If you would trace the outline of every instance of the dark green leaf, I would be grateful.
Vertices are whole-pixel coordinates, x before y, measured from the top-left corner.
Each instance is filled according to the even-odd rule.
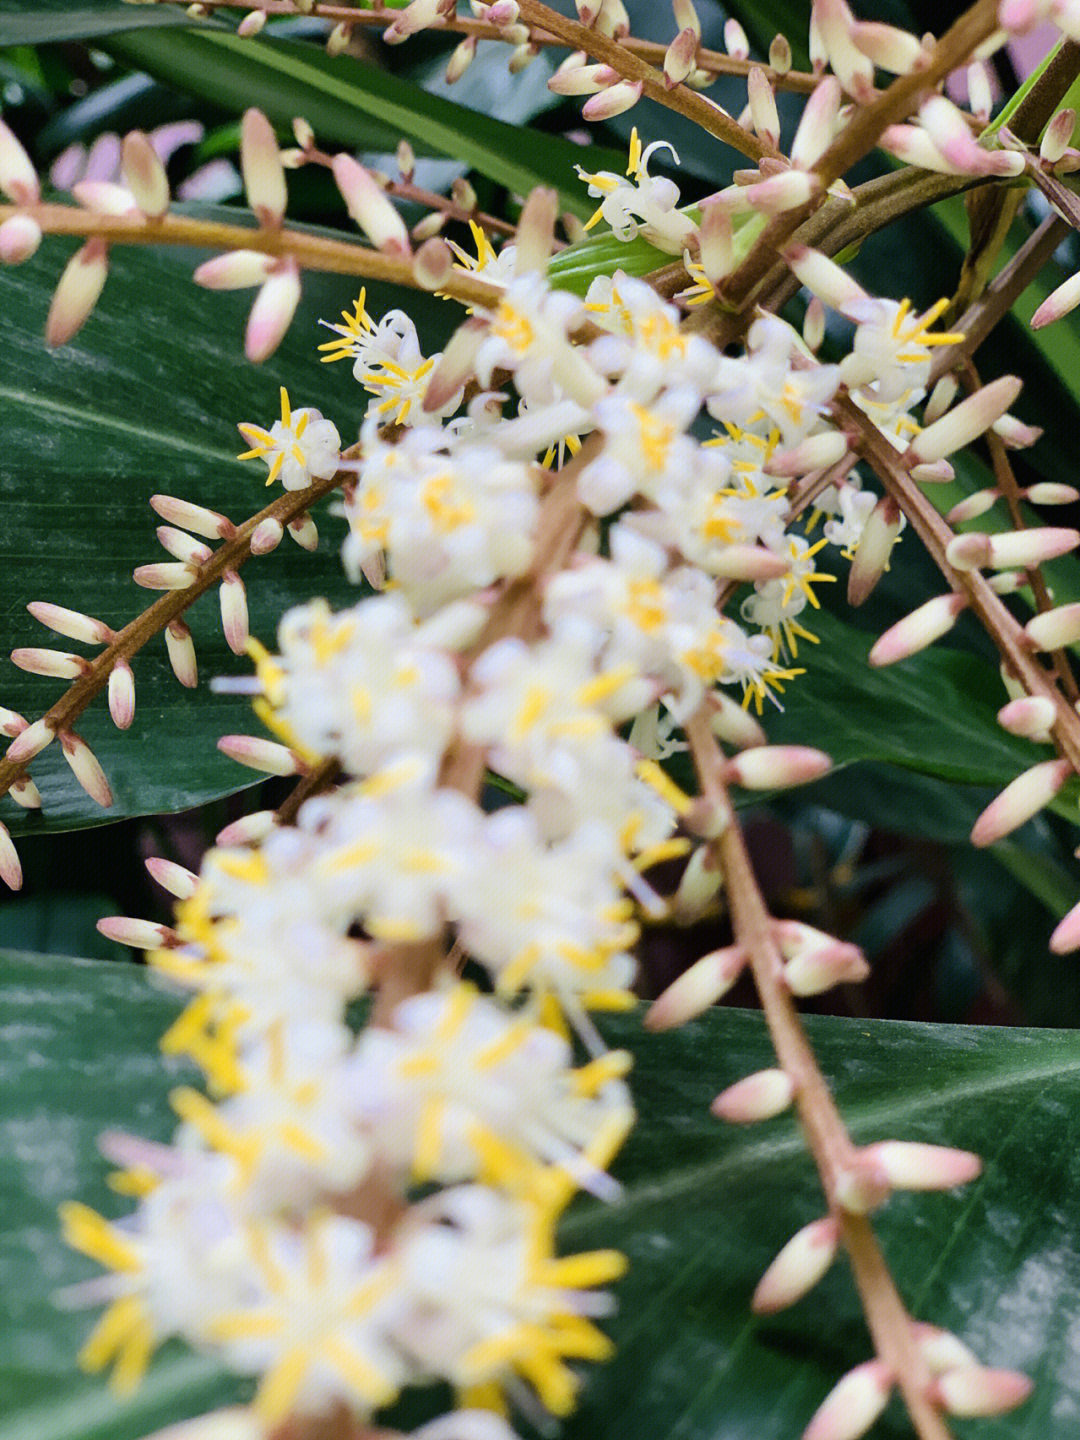
[[[89,39],[128,30],[190,25],[190,20],[181,9],[163,5],[135,9],[129,4],[104,3],[92,8],[86,6],[74,8],[60,0],[35,0],[31,3],[21,3],[17,0],[5,0],[0,7],[0,47]]]

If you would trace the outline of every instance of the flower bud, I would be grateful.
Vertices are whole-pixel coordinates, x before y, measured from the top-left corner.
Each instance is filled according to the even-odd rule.
[[[663,71],[667,88],[671,89],[686,80],[693,70],[700,37],[690,28],[685,28],[679,33],[666,50],[663,63]]]
[[[351,37],[351,28],[347,22],[343,21],[335,25],[331,30],[325,41],[325,48],[327,55],[333,57],[343,54],[348,47]]]
[[[44,235],[39,225],[32,217],[25,215],[15,215],[0,224],[0,263],[15,265],[20,264],[30,259],[36,252]]]
[[[740,750],[767,745],[767,736],[754,717],[741,705],[719,691],[714,691],[709,699],[711,709],[710,726],[714,735],[724,743]]]
[[[970,522],[980,518],[990,510],[1001,497],[1001,491],[997,488],[987,488],[973,493],[955,505],[946,515],[947,523],[954,526]]]
[[[1070,108],[1064,108],[1057,111],[1046,126],[1040,142],[1040,157],[1047,164],[1051,166],[1061,159],[1070,143],[1076,120],[1076,111]]]
[[[754,790],[780,789],[811,782],[826,774],[832,767],[831,757],[819,750],[801,746],[767,745],[744,750],[727,762],[726,773],[729,780],[743,788]]]
[[[795,1303],[819,1283],[833,1263],[839,1245],[839,1224],[835,1217],[829,1216],[811,1223],[796,1233],[779,1252],[759,1281],[751,1301],[751,1309],[754,1314],[771,1314],[786,1308]]]
[[[1049,949],[1056,954],[1068,954],[1080,948],[1080,903],[1071,908],[1054,929],[1049,942]],[[10,759],[11,751],[9,747],[8,755]]]
[[[851,39],[855,46],[873,62],[874,66],[895,75],[907,74],[924,66],[927,57],[921,40],[908,31],[881,22],[855,22],[850,29]]]
[[[718,866],[713,862],[708,846],[700,846],[692,853],[669,905],[669,916],[676,925],[686,926],[694,923],[714,907],[722,885],[722,876]]]
[[[104,808],[110,807],[113,802],[112,792],[102,768],[90,747],[75,732],[67,731],[60,734],[61,750],[76,779],[91,799]]]
[[[267,18],[267,12],[261,9],[251,11],[243,17],[237,27],[237,35],[242,38],[252,38],[260,34],[265,26]]]
[[[287,201],[285,175],[274,131],[267,117],[256,108],[249,108],[244,114],[241,127],[241,166],[248,205],[264,226],[279,227],[284,217]]]
[[[873,645],[868,656],[868,664],[879,667],[895,663],[929,646],[952,629],[958,617],[968,604],[967,596],[955,593],[934,597],[887,630]]]
[[[733,945],[713,951],[700,959],[674,981],[651,1005],[645,1016],[645,1024],[648,1029],[657,1031],[670,1029],[683,1024],[704,1012],[732,988],[747,963],[748,955],[742,945]]]
[[[5,707],[0,707],[0,735],[9,738],[15,738],[27,728],[28,722],[21,714]]]
[[[445,80],[448,85],[452,85],[461,78],[475,57],[478,42],[476,36],[468,36],[453,49],[445,71]]]
[[[333,158],[332,169],[334,178],[350,216],[377,249],[387,254],[409,257],[411,250],[407,229],[398,212],[368,171],[349,155],[341,153]]]
[[[133,917],[111,916],[96,921],[96,929],[107,938],[134,949],[158,950],[175,938],[174,931],[163,925]]]
[[[745,31],[739,21],[730,17],[724,24],[723,33],[724,46],[728,54],[734,59],[745,60],[749,58],[749,42]]]
[[[215,843],[219,846],[236,846],[261,843],[272,831],[277,823],[274,811],[266,810],[252,813],[237,820],[222,829],[215,838]]]
[[[875,1359],[854,1368],[839,1381],[816,1412],[801,1440],[856,1440],[867,1432],[883,1411],[889,1399],[894,1383],[893,1371],[882,1361]]]
[[[42,805],[42,797],[35,783],[28,776],[11,780],[8,794],[14,802],[25,809],[40,809]]]
[[[235,534],[235,527],[227,517],[200,505],[161,493],[150,496],[149,505],[161,518],[178,527],[212,539],[228,539]]]
[[[23,880],[21,865],[7,826],[0,822],[0,879],[13,891],[21,888]]]
[[[135,198],[126,186],[102,180],[77,182],[72,188],[72,194],[81,206],[99,216],[121,216],[138,214],[138,207]]]
[[[300,300],[301,288],[299,268],[294,258],[289,257],[281,262],[259,290],[250,313],[245,333],[245,356],[254,363],[261,363],[275,352],[288,329]]]
[[[199,883],[199,876],[181,865],[160,857],[151,857],[145,860],[146,867],[152,878],[170,894],[180,899],[186,899],[195,893]]]
[[[804,108],[791,148],[791,164],[800,170],[808,170],[819,160],[834,137],[837,130],[842,93],[840,84],[835,76],[829,75],[822,79],[813,91]]]
[[[124,180],[141,212],[151,218],[157,218],[165,214],[169,206],[170,194],[166,171],[148,136],[136,130],[125,136],[122,147],[122,171]]]
[[[676,25],[679,30],[690,29],[700,40],[701,32],[701,23],[696,9],[691,0],[672,0],[672,6]]]
[[[52,723],[44,717],[24,727],[7,750],[4,758],[14,764],[22,764],[33,758],[47,747],[53,741],[56,732]]]
[[[267,253],[252,250],[240,249],[217,256],[197,267],[193,275],[195,283],[212,290],[230,290],[256,287],[263,284],[278,263],[275,257]]]
[[[1053,506],[1073,504],[1080,499],[1080,491],[1073,486],[1054,482],[1035,482],[1023,492],[1026,499],[1032,504]]]
[[[747,78],[748,93],[753,129],[765,143],[775,147],[780,143],[780,124],[774,90],[764,71],[757,65],[750,69]]]
[[[799,243],[790,243],[781,253],[789,268],[799,281],[834,310],[842,310],[844,306],[867,298],[865,290],[840,266],[820,252]]]
[[[1056,759],[1039,763],[1025,772],[1007,786],[978,817],[971,833],[971,843],[978,847],[985,847],[993,844],[1024,824],[1054,799],[1073,772],[1069,760]]]
[[[784,966],[783,975],[788,989],[793,995],[804,998],[823,993],[837,985],[858,983],[866,979],[870,973],[870,968],[859,947],[835,939],[830,944],[808,947],[793,956]]]
[[[944,458],[965,446],[989,429],[1012,405],[1020,393],[1022,382],[1016,376],[1004,376],[982,387],[917,435],[909,448],[909,455],[917,461],[931,461]]]
[[[1051,731],[1057,717],[1057,712],[1053,701],[1044,696],[1025,696],[1009,702],[998,711],[997,722],[1010,733],[1030,739],[1038,743],[1047,743],[1051,738]]]
[[[784,34],[777,34],[769,45],[768,60],[770,68],[778,75],[783,76],[790,72],[793,62],[793,56],[790,42]]]
[[[284,776],[301,774],[305,768],[303,761],[288,747],[262,738],[244,735],[228,735],[220,738],[217,743],[218,749],[236,762],[266,774]]]
[[[638,103],[643,90],[643,81],[618,81],[598,94],[591,97],[582,108],[582,117],[588,122],[600,122],[626,112]]]
[[[234,570],[225,570],[219,590],[220,606],[224,636],[231,651],[238,656],[245,653],[249,637],[249,623],[247,597],[243,580]]]
[[[890,1140],[864,1147],[863,1156],[882,1173],[891,1188],[915,1191],[947,1190],[969,1183],[982,1172],[982,1161],[973,1153],[938,1145]]]
[[[748,1076],[724,1090],[710,1105],[711,1113],[730,1123],[746,1124],[766,1120],[784,1112],[791,1105],[795,1091],[794,1083],[789,1075],[781,1069],[767,1069]]]
[[[197,566],[203,564],[212,557],[213,551],[207,546],[184,531],[172,526],[165,525],[156,527],[156,534],[159,542],[166,551],[178,559]]]
[[[284,533],[284,528],[279,520],[271,516],[259,522],[251,534],[249,545],[251,555],[261,555],[271,552],[280,542]]]
[[[985,61],[977,60],[967,67],[966,75],[968,92],[968,106],[973,114],[983,126],[989,121],[993,106],[993,95],[991,77],[991,72]]]
[[[1036,650],[1050,651],[1074,644],[1080,639],[1080,602],[1073,602],[1036,615],[1024,626],[1024,632]]]
[[[85,243],[68,262],[53,296],[45,328],[45,343],[53,349],[69,342],[88,319],[102,291],[107,275],[108,267],[106,242],[95,235]]]
[[[195,650],[190,630],[183,621],[175,620],[166,627],[165,638],[167,652],[170,664],[178,681],[187,688],[194,688],[197,684],[197,664]]]
[[[959,381],[955,375],[948,374],[941,377],[934,386],[924,407],[924,424],[928,425],[943,415],[952,404],[959,390]]]
[[[28,603],[27,610],[39,622],[58,634],[87,644],[107,644],[113,637],[113,632],[104,622],[76,611],[47,602],[36,601]]]
[[[15,135],[4,122],[0,119],[0,192],[18,206],[35,206],[40,200],[40,185],[36,171],[27,153]]]
[[[199,577],[197,567],[184,563],[169,563],[163,562],[149,564],[137,567],[133,573],[134,582],[145,588],[166,591],[186,589]]]
[[[740,544],[732,544],[724,547],[711,566],[711,573],[722,579],[753,581],[776,579],[787,573],[788,560],[765,547]]]
[[[816,470],[823,470],[840,461],[848,451],[847,437],[839,430],[831,429],[808,437],[791,449],[774,451],[764,468],[767,474],[781,476],[802,476]]]
[[[915,1322],[912,1328],[918,1350],[932,1375],[939,1375],[945,1371],[977,1364],[977,1359],[968,1347],[953,1333],[925,1322]]]
[[[1033,329],[1038,329],[1063,317],[1074,309],[1080,302],[1080,271],[1058,286],[1036,310],[1032,316],[1030,323]]]
[[[954,538],[946,548],[946,559],[957,569],[963,571],[989,566],[995,568],[1032,567],[1071,551],[1080,543],[1080,531],[1058,527],[1033,527],[1025,530],[988,535],[972,532]]]
[[[318,545],[318,532],[315,522],[308,514],[304,514],[289,522],[287,528],[290,536],[301,548],[312,552],[316,550]]]
[[[1008,1413],[1026,1400],[1032,1391],[1033,1383],[1029,1377],[1018,1372],[990,1369],[975,1365],[947,1371],[938,1378],[935,1385],[935,1392],[940,1404],[951,1414],[963,1417],[988,1417]]]
[[[89,667],[88,662],[82,657],[73,653],[53,651],[46,648],[24,647],[12,650],[10,658],[18,668],[35,675],[71,680],[76,679],[85,674]]]
[[[135,710],[135,689],[133,673],[130,664],[124,659],[119,659],[110,672],[108,684],[108,704],[110,715],[115,725],[120,729],[128,729],[133,721]]]

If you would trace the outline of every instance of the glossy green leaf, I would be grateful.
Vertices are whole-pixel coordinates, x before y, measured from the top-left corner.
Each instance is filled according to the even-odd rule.
[[[5,0],[0,6],[0,47],[90,39],[128,30],[182,26],[192,24],[182,9],[159,5],[138,9],[123,3],[103,3],[96,6],[72,6],[61,0],[34,0],[30,3],[21,3],[17,0]]]
[[[157,598],[131,581],[134,566],[167,557],[157,544],[148,498],[155,492],[182,495],[242,521],[270,499],[259,463],[239,464],[236,421],[268,423],[278,415],[278,386],[287,385],[295,405],[315,404],[336,422],[346,444],[356,437],[366,398],[346,365],[319,365],[317,318],[336,319],[360,288],[350,277],[309,278],[300,312],[280,352],[261,368],[242,359],[242,332],[252,293],[210,294],[189,282],[196,256],[145,250],[118,251],[99,308],[70,347],[48,353],[40,335],[53,286],[67,251],[48,243],[29,265],[0,270],[0,399],[5,419],[0,471],[5,523],[0,546],[0,652],[19,646],[84,647],[53,636],[25,613],[29,600],[48,600],[96,615],[118,629]],[[98,699],[77,728],[96,751],[112,783],[116,802],[111,812],[98,809],[76,786],[55,744],[30,765],[46,802],[43,815],[19,811],[7,797],[0,804],[5,822],[15,830],[65,829],[127,815],[182,809],[250,783],[254,775],[215,751],[217,735],[257,728],[245,699],[209,693],[205,682],[214,675],[246,673],[249,663],[230,654],[221,637],[216,595],[206,595],[190,612],[204,681],[195,692],[180,688],[167,665],[163,641],[155,639],[136,660],[137,712],[131,731],[117,732]],[[356,594],[343,577],[337,553],[342,527],[322,506],[319,518],[323,538],[317,555],[302,552],[287,536],[278,550],[246,567],[254,633],[272,642],[279,616],[287,606],[322,592],[343,604]],[[61,694],[63,683],[28,675],[0,660],[0,703],[35,719]],[[461,312],[434,298],[367,287],[373,314],[407,303],[430,346]]]
[[[636,1052],[633,1082],[642,1119],[615,1167],[625,1192],[611,1207],[582,1202],[563,1222],[565,1250],[617,1245],[632,1261],[610,1329],[619,1347],[613,1362],[590,1368],[581,1408],[560,1433],[568,1440],[612,1440],[653,1435],[673,1440],[787,1440],[800,1433],[816,1405],[842,1372],[869,1355],[869,1343],[846,1267],[840,1262],[813,1295],[777,1317],[751,1319],[747,1303],[760,1273],[794,1229],[822,1213],[818,1182],[791,1118],[743,1131],[724,1128],[707,1113],[716,1091],[772,1061],[763,1021],[757,1013],[719,1009],[670,1036],[645,1036],[635,1015],[605,1025],[609,1039]],[[954,1330],[988,1363],[1025,1369],[1038,1381],[1035,1395],[1015,1416],[956,1431],[989,1440],[1073,1440],[1080,1384],[1071,1339],[1080,1316],[1075,1277],[1080,1258],[1074,1207],[1080,1179],[1080,1040],[1070,1032],[941,1027],[811,1017],[809,1033],[857,1142],[893,1137],[963,1146],[983,1154],[985,1175],[959,1193],[894,1198],[875,1221],[882,1245],[913,1315]],[[56,1289],[96,1274],[96,1267],[64,1249],[57,1234],[56,1205],[72,1196],[115,1215],[128,1207],[106,1191],[94,1137],[108,1125],[165,1138],[172,1127],[165,1092],[179,1077],[155,1055],[155,1041],[177,1006],[137,967],[8,955],[0,971],[5,1044],[0,1052],[0,1138],[9,1161],[0,1171],[0,1280],[12,1320],[0,1334],[0,1370],[6,1398],[0,1440],[128,1440],[242,1394],[244,1387],[216,1374],[211,1363],[171,1347],[154,1361],[144,1387],[130,1400],[112,1400],[100,1382],[78,1375],[72,1360],[91,1318],[51,1304]],[[896,1405],[873,1433],[877,1440],[911,1434]]]
[[[485,176],[521,195],[540,183],[557,189],[562,208],[586,217],[593,208],[572,167],[584,158],[581,148],[562,138],[530,130],[526,145],[517,127],[434,95],[376,66],[347,57],[332,58],[313,46],[273,39],[242,40],[224,32],[188,31],[178,35],[141,34],[121,37],[110,46],[125,61],[196,95],[236,110],[242,104],[260,106],[276,124],[286,127],[298,114],[309,120],[321,142],[369,147],[370,116],[394,136],[392,146],[403,136],[431,151],[458,159]],[[600,149],[589,149],[587,162],[606,169],[619,164],[621,157]]]

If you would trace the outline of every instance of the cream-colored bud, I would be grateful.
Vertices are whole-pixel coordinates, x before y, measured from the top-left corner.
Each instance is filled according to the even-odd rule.
[[[759,1281],[751,1301],[751,1310],[756,1314],[771,1314],[786,1308],[795,1303],[819,1283],[834,1262],[839,1242],[839,1224],[835,1217],[829,1216],[813,1222],[796,1233],[782,1248]]]

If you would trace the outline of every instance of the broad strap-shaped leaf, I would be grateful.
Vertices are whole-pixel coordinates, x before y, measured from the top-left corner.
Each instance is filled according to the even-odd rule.
[[[633,1049],[640,1123],[615,1167],[625,1191],[611,1207],[584,1202],[563,1223],[566,1249],[618,1245],[632,1260],[610,1328],[619,1348],[613,1362],[590,1368],[581,1408],[562,1431],[567,1440],[617,1440],[654,1434],[677,1440],[791,1440],[841,1372],[869,1356],[869,1343],[844,1262],[801,1304],[772,1318],[751,1319],[747,1301],[762,1270],[793,1231],[822,1212],[816,1175],[790,1117],[746,1130],[727,1130],[707,1112],[716,1091],[772,1061],[762,1017],[755,1013],[717,1009],[681,1032],[647,1037],[634,1015],[606,1025],[608,1039]],[[948,1027],[811,1018],[807,1027],[857,1141],[894,1137],[969,1147],[985,1157],[983,1178],[956,1193],[894,1198],[876,1221],[883,1247],[913,1314],[955,1330],[987,1363],[1027,1369],[1039,1382],[1035,1395],[1015,1416],[961,1431],[984,1440],[1073,1440],[1078,1395],[1075,1356],[1069,1338],[1080,1321],[1075,1194],[1080,1186],[1080,1041],[1074,1033]],[[170,1348],[155,1360],[145,1385],[131,1400],[112,1400],[101,1383],[79,1375],[72,1360],[92,1318],[54,1307],[50,1296],[96,1270],[60,1244],[54,1207],[72,1196],[115,1215],[128,1207],[107,1192],[94,1138],[108,1125],[164,1138],[172,1125],[165,1092],[178,1079],[155,1054],[155,1040],[178,1006],[138,967],[9,955],[0,962],[0,990],[6,1042],[0,1054],[0,1142],[9,1161],[0,1171],[0,1281],[12,1322],[0,1332],[0,1366],[5,1398],[0,1440],[129,1440],[241,1394],[244,1387],[215,1373],[211,1362]],[[875,1434],[907,1437],[907,1425],[896,1409]]]
[[[97,5],[72,6],[61,0],[3,0],[0,10],[0,47],[86,40],[129,30],[190,25],[190,20],[181,7],[174,8],[163,4],[136,10],[130,4],[104,2]]]

